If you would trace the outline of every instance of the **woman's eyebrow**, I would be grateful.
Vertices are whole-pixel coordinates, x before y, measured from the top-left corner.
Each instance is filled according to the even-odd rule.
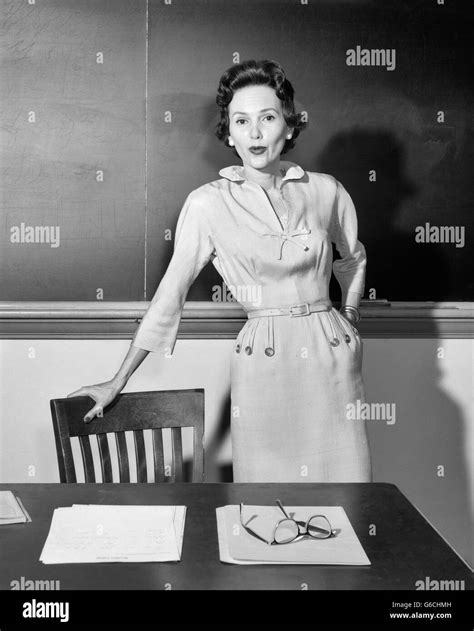
[[[262,113],[270,111],[272,111],[276,112],[277,110],[274,108],[266,108],[261,110],[257,113]],[[246,112],[235,112],[231,115],[233,116],[240,115],[248,115],[248,113]]]

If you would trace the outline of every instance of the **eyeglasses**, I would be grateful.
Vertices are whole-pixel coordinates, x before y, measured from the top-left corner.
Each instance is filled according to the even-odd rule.
[[[258,534],[251,528],[244,523],[242,516],[244,504],[240,502],[240,518],[241,524],[246,531],[253,536],[269,545],[287,544],[303,538],[308,537],[315,539],[327,539],[336,535],[336,531],[332,529],[330,522],[324,515],[311,515],[306,522],[297,520],[290,517],[281,503],[279,499],[275,501],[285,517],[277,522],[273,531],[273,538],[270,542]]]

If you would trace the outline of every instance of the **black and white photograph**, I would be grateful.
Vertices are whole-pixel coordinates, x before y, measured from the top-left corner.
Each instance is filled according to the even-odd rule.
[[[472,5],[462,0],[0,0],[0,629],[109,626],[133,628],[280,628],[317,623],[327,628],[406,627],[473,629],[468,593],[474,589],[474,312],[473,223],[474,94],[472,76]]]

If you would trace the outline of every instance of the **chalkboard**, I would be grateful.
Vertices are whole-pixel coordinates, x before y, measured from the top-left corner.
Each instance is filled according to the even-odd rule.
[[[145,175],[145,121],[144,116],[146,15],[144,2],[105,0],[37,0],[35,4],[8,0],[3,2],[1,11],[3,50],[0,70],[2,118],[1,180],[0,295],[2,300],[96,300],[103,289],[104,299],[143,299]]]
[[[42,0],[31,4],[9,0],[2,2],[3,62],[0,69],[2,117],[0,299],[18,301],[98,300],[119,301],[150,300],[171,258],[176,220],[186,196],[194,188],[217,178],[220,167],[239,162],[213,135],[217,114],[215,95],[220,74],[233,63],[251,58],[271,58],[281,62],[295,88],[297,110],[307,112],[309,126],[298,139],[296,148],[284,157],[310,170],[332,174],[342,182],[354,200],[359,218],[359,237],[367,249],[368,261],[365,299],[473,301],[473,273],[468,251],[472,244],[472,206],[473,104],[470,77],[470,27],[465,3],[425,1],[386,1],[379,3],[303,0]],[[192,287],[188,299],[209,301],[222,281],[212,265],[207,265]],[[331,282],[331,298],[339,298],[337,283]]]

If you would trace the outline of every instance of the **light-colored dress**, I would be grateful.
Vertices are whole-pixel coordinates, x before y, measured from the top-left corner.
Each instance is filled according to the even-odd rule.
[[[357,238],[357,218],[352,200],[342,184],[330,175],[305,171],[293,162],[281,162],[282,178],[279,195],[272,197],[273,206],[262,187],[245,179],[242,166],[226,167],[219,172],[221,178],[197,189],[188,196],[178,219],[173,258],[132,341],[134,346],[154,352],[171,353],[174,348],[181,313],[189,288],[206,263],[211,260],[230,290],[246,311],[320,302],[328,304],[327,309],[299,317],[265,315],[248,319],[235,341],[231,361],[231,426],[234,482],[366,482],[371,480],[370,454],[364,420],[354,420],[347,407],[365,401],[361,370],[362,342],[356,329],[331,305],[328,295],[329,280],[333,270],[345,296],[348,291],[364,294],[366,251]],[[342,257],[333,262],[331,240]]]

